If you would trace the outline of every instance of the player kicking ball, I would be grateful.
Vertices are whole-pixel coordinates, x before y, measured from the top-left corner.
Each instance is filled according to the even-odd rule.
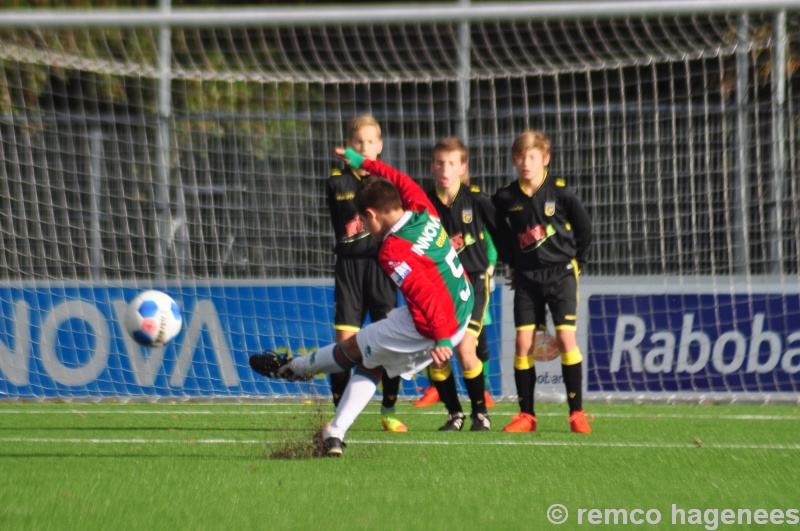
[[[323,434],[328,456],[341,457],[346,433],[374,395],[383,369],[390,377],[399,376],[408,379],[432,363],[443,364],[452,356],[454,347],[464,338],[474,305],[474,291],[434,208],[424,191],[408,176],[380,161],[367,159],[351,149],[336,148],[333,153],[355,169],[363,168],[372,175],[356,193],[355,205],[367,230],[380,244],[378,259],[380,266],[392,279],[406,300],[406,306],[392,310],[387,318],[370,324],[345,341],[328,345],[307,356],[288,359],[269,352],[251,356],[250,366],[263,376],[293,380],[309,379],[315,374],[355,370],[338,406],[334,420],[327,426]]]

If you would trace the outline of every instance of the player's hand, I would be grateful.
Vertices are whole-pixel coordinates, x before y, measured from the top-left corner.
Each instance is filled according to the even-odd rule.
[[[449,360],[452,355],[452,349],[447,346],[437,346],[432,349],[430,353],[433,359],[434,363],[438,364],[442,364]]]
[[[345,162],[348,165],[355,169],[359,169],[366,159],[366,158],[351,148],[343,148],[338,146],[334,148],[334,156]]]

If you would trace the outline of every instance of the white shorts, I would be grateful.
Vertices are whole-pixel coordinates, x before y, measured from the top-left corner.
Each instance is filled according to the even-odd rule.
[[[408,380],[415,374],[421,371],[432,362],[430,351],[435,347],[435,341],[422,335],[417,331],[407,306],[402,306],[391,311],[385,319],[372,323],[358,331],[356,338],[366,368],[375,368],[382,367],[390,377],[400,376]],[[458,345],[464,336],[468,325],[467,321],[451,339],[454,346]]]

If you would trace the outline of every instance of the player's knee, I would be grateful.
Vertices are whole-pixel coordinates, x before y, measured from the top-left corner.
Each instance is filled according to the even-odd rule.
[[[463,369],[463,375],[464,379],[473,379],[478,377],[482,374],[483,366],[482,362],[476,358],[476,363],[473,367],[467,368],[467,366],[462,365]]]
[[[470,349],[456,349],[456,357],[462,367],[475,365],[479,360],[475,349],[474,348]]]
[[[357,341],[355,334],[341,343],[342,348],[349,359],[356,363],[360,362],[362,359],[362,355],[359,347]]]
[[[518,330],[515,343],[515,352],[517,357],[526,356],[530,353],[533,346],[534,330]]]

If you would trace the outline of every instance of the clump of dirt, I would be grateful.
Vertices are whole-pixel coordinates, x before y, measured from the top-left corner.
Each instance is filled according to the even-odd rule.
[[[318,403],[315,414],[310,417],[314,420],[310,432],[311,437],[303,437],[297,440],[284,441],[278,444],[276,448],[269,453],[268,458],[272,459],[295,460],[317,458],[326,456],[326,451],[323,434],[327,422],[322,403]]]

